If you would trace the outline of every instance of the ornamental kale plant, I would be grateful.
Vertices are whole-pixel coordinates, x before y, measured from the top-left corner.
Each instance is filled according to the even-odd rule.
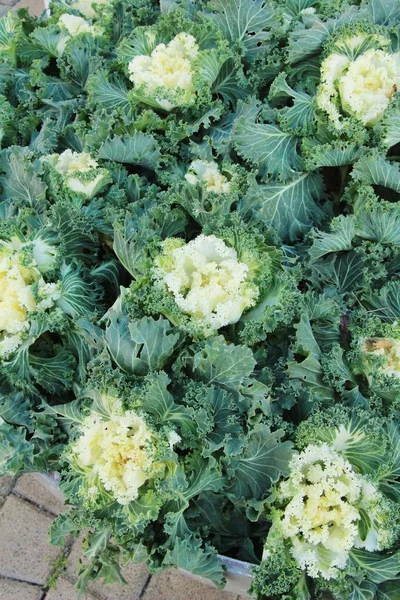
[[[58,472],[69,508],[50,528],[54,544],[87,530],[78,588],[83,592],[90,580],[123,581],[120,566],[131,560],[145,563],[151,572],[175,566],[224,586],[226,573],[218,554],[251,563],[253,597],[271,600],[397,600],[400,583],[400,95],[400,5],[398,0],[116,0],[105,2],[52,0],[49,13],[34,19],[24,9],[0,19],[0,473]]]

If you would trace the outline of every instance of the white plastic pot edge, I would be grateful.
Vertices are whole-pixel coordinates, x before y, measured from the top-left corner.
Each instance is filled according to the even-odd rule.
[[[252,579],[251,570],[252,564],[218,554],[218,559],[225,569],[226,584],[224,588],[225,591],[234,593],[246,597],[250,597],[248,592]],[[50,474],[38,474],[42,485],[50,492],[63,502],[64,498],[59,486],[60,477],[58,473],[52,473]],[[214,587],[214,585],[210,580],[193,574],[182,569],[177,570],[190,578]]]

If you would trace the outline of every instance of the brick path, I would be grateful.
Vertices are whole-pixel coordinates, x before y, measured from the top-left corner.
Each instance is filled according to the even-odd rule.
[[[47,537],[48,529],[54,517],[63,510],[62,501],[58,499],[42,485],[35,474],[26,474],[15,480],[8,477],[0,477],[0,600],[77,600],[77,593],[74,586],[76,580],[80,550],[80,540],[70,542],[64,549],[49,545]],[[90,584],[86,600],[246,600],[233,594],[217,590],[212,587],[196,582],[172,570],[150,576],[145,566],[131,564],[122,572],[129,585],[104,586],[98,582]]]
[[[34,15],[40,15],[44,9],[43,0],[0,0],[0,17],[4,16],[4,15],[12,6],[15,10],[21,8],[28,8],[30,13]],[[0,599],[3,600],[2,596],[0,594]]]

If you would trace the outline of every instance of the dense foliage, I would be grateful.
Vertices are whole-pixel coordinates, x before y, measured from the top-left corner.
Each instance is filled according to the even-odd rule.
[[[400,3],[396,0],[117,0],[101,2],[53,0],[50,13],[34,19],[24,9],[0,19],[0,473],[59,471],[70,510],[58,518],[50,532],[54,543],[88,528],[79,586],[83,590],[90,578],[121,579],[120,567],[127,559],[146,563],[151,572],[175,565],[224,585],[224,571],[216,554],[225,554],[254,564],[252,592],[256,598],[303,600],[332,597],[338,600],[398,600],[400,585],[400,95]]]

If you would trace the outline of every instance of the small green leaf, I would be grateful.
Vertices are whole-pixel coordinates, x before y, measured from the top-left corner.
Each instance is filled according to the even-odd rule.
[[[156,419],[159,424],[164,425],[169,422],[176,426],[181,430],[183,434],[190,437],[195,434],[197,427],[195,422],[193,409],[187,408],[174,402],[174,398],[169,392],[167,388],[170,381],[168,377],[163,371],[159,373],[149,376],[149,384],[140,404],[146,411]]]
[[[174,544],[173,550],[168,550],[163,562],[163,566],[173,566],[187,571],[193,574],[210,580],[219,587],[223,587],[225,580],[222,565],[219,561],[216,550],[207,544],[203,548],[202,540],[191,536],[184,539],[177,538]]]

